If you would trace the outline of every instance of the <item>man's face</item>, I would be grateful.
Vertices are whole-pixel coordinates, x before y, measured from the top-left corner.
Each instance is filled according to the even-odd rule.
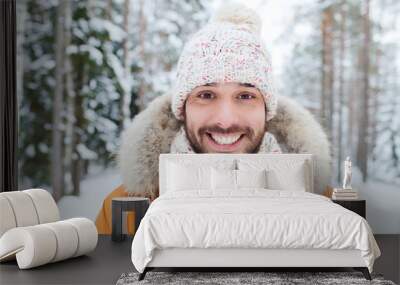
[[[264,98],[258,89],[249,84],[227,83],[216,84],[216,82],[195,88],[189,95],[186,101],[184,111],[184,125],[187,137],[194,151],[198,153],[257,153],[261,143],[266,129],[265,116],[265,109]]]

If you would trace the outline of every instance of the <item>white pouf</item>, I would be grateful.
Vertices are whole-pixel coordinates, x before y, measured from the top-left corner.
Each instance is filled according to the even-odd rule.
[[[48,191],[41,189],[28,189],[30,190],[5,192],[0,193],[0,262],[16,259],[20,269],[27,269],[45,264],[83,255],[95,249],[98,241],[98,233],[95,224],[90,220],[86,218],[75,218],[63,221],[59,221],[60,217],[59,210],[56,203],[51,195]]]
[[[61,260],[82,255],[91,251],[96,247],[98,239],[98,234],[93,222],[86,218],[76,218],[52,223],[25,227],[20,227],[14,228],[6,232],[0,239],[0,261],[10,260],[15,256],[20,269],[26,269]]]

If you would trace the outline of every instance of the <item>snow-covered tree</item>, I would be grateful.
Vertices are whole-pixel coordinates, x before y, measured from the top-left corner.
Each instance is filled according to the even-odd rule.
[[[185,39],[209,18],[208,1],[196,0],[188,1],[96,0],[26,0],[21,8],[27,10],[25,25],[20,25],[19,34],[26,58],[23,62],[23,92],[21,92],[20,125],[20,149],[21,185],[25,187],[52,185],[54,196],[58,199],[65,194],[79,194],[79,183],[91,165],[101,165],[106,167],[115,163],[114,158],[118,145],[120,133],[127,121],[131,119],[155,97],[167,91],[171,86],[175,73],[174,69]]]
[[[291,32],[284,39],[292,45],[292,56],[286,61],[284,93],[297,99],[317,116],[331,139],[334,167],[333,177],[340,181],[343,159],[347,156],[351,156],[356,166],[360,168],[363,178],[371,177],[389,182],[398,181],[400,176],[399,161],[400,136],[398,119],[399,105],[397,81],[399,64],[399,41],[397,13],[400,7],[396,1],[325,0],[316,2],[312,5],[299,4],[295,17],[289,25]],[[300,28],[306,26],[311,27],[308,34],[295,32]]]

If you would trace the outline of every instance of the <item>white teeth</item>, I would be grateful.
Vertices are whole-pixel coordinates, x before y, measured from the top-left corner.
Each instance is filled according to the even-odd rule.
[[[236,142],[240,137],[240,135],[230,136],[220,136],[213,134],[211,134],[212,138],[219,144],[232,144]]]

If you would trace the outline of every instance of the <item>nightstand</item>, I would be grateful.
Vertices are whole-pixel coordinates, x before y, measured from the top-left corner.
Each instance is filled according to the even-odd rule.
[[[122,218],[123,212],[128,211],[135,211],[135,227],[137,231],[139,225],[147,210],[149,206],[149,199],[140,197],[118,197],[112,199],[112,241],[117,241],[117,242],[125,240],[125,236],[122,232]]]
[[[364,218],[366,218],[366,200],[357,199],[355,200],[336,200],[332,199],[333,202],[338,204],[345,208],[350,210],[356,213]]]

